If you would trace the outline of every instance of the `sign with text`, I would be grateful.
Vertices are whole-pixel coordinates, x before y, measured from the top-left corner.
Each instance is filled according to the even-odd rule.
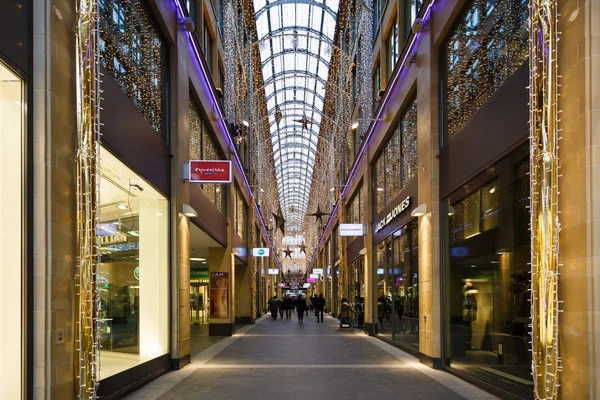
[[[314,278],[308,278],[307,281],[309,283],[313,283],[317,280]]]
[[[210,272],[210,279],[209,283],[210,287],[210,318],[229,318],[229,312],[228,305],[229,307],[228,276],[228,272]]]
[[[231,161],[225,160],[190,160],[189,165],[189,182],[198,183],[228,183],[232,182],[232,176]]]
[[[279,272],[279,270],[277,269],[268,269],[268,274],[271,275],[277,275]]]
[[[303,286],[303,288],[309,288],[312,286],[308,283],[305,283]]]
[[[364,225],[362,224],[339,224],[339,235],[342,236],[363,236],[364,234]]]
[[[313,274],[318,274],[322,275],[323,273],[323,269],[321,268],[313,268]]]
[[[309,274],[309,278],[311,278],[315,279],[319,278],[319,274],[314,273],[310,273],[312,274]]]
[[[252,251],[252,255],[256,257],[267,257],[270,255],[269,248],[253,248]]]
[[[394,219],[404,212],[407,208],[408,209],[411,203],[411,198],[412,197],[408,196],[399,204],[395,207],[383,218],[376,224],[375,234],[381,230]]]

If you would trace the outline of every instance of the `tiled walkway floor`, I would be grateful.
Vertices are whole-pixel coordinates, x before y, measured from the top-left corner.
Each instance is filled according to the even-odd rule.
[[[317,324],[314,316],[310,315],[303,324],[298,324],[295,315],[292,320],[263,318],[255,325],[246,326],[233,337],[224,339],[193,357],[191,364],[178,371],[168,373],[128,396],[128,400],[146,399],[179,400],[212,399],[217,400],[240,399],[281,400],[308,399],[312,400],[333,399],[392,399],[493,400],[495,397],[447,373],[431,369],[421,364],[413,357],[375,338],[369,337],[361,332],[336,331],[337,321],[327,316],[324,324]]]

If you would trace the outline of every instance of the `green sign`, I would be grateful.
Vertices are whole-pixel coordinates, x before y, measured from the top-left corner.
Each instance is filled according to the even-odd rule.
[[[138,266],[134,269],[133,274],[134,276],[138,281],[140,276],[139,273],[139,266]]]
[[[265,252],[264,249],[262,249],[262,248],[258,250],[258,254],[262,256],[262,254],[263,256]]]
[[[190,279],[193,280],[208,280],[209,278],[209,272],[208,268],[191,268],[190,271]]]

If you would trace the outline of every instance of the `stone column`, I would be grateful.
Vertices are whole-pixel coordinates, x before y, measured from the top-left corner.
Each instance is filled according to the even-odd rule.
[[[564,302],[559,306],[563,311],[559,316],[559,354],[562,359],[563,370],[559,380],[559,399],[595,399],[600,397],[600,317],[600,304],[598,294],[600,290],[600,199],[600,131],[599,127],[600,109],[599,87],[600,73],[600,3],[592,1],[560,0],[558,29],[562,34],[558,49],[558,68],[561,75],[558,106],[562,112],[559,126],[562,130],[562,139],[559,143],[559,162],[561,177],[559,177],[559,218],[562,229],[560,233],[560,258],[558,290],[559,300]]]
[[[365,287],[364,320],[365,331],[370,335],[374,335],[377,327],[377,309],[376,311],[377,301],[375,268],[375,252],[373,246],[373,205],[375,198],[373,191],[374,187],[372,181],[373,174],[371,165],[368,165],[363,175],[363,185],[365,197],[363,204],[363,209],[364,221],[366,228],[366,233],[364,241],[364,246],[367,251],[364,257],[364,283]],[[370,157],[366,155],[367,161]]]
[[[418,227],[419,233],[419,249],[418,270],[419,284],[418,288],[419,300],[419,341],[421,361],[433,367],[439,367],[441,363],[441,299],[440,219],[439,186],[439,162],[437,156],[439,149],[439,117],[437,101],[439,88],[438,79],[438,53],[434,45],[430,20],[419,36],[417,48],[417,65],[410,68],[417,68],[418,150],[418,203],[427,205],[427,213],[419,219]]]

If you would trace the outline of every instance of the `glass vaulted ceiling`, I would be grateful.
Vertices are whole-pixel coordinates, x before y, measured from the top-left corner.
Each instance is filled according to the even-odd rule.
[[[308,0],[280,0],[276,1],[254,0],[254,5],[267,104],[279,195],[283,214],[286,219],[286,230],[301,230],[307,209],[324,104],[325,86],[328,76],[330,58],[339,0],[312,1]]]

